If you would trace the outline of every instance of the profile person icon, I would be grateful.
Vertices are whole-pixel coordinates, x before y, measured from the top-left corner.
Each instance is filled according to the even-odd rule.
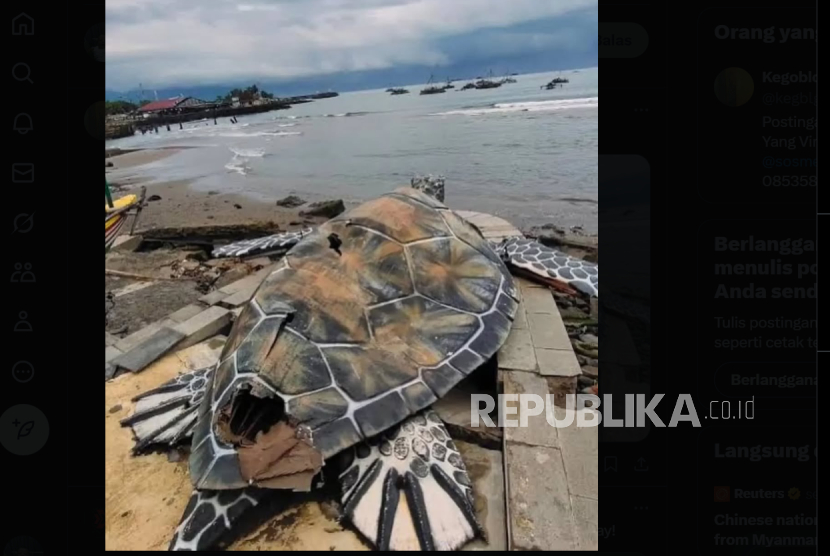
[[[22,264],[20,263],[15,263],[14,268],[15,270],[11,277],[11,283],[32,283],[36,282],[35,276],[31,269],[33,264],[29,263]]]
[[[14,328],[14,332],[32,332],[33,330],[32,325],[27,320],[28,315],[25,311],[21,311],[18,316],[20,320],[15,324]]]

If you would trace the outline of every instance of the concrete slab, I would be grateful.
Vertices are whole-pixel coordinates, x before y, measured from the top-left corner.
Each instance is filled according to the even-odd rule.
[[[523,302],[519,302],[517,310],[513,323],[512,328],[523,329],[528,329],[527,317]]]
[[[509,550],[571,551],[577,547],[573,511],[567,485],[567,479],[559,450],[554,448],[516,444],[505,442],[505,461],[507,484],[509,535]]]
[[[118,298],[153,286],[156,283],[152,281],[142,281],[138,282],[134,282],[122,288],[113,291],[112,294],[114,298]]]
[[[120,340],[120,338],[110,333],[105,331],[105,346],[112,346]]]
[[[522,292],[524,302],[528,314],[538,313],[545,314],[559,313],[549,289],[545,288],[525,287]]]
[[[494,449],[500,449],[502,444],[502,430],[497,427],[489,427],[481,420],[478,426],[473,426],[471,422],[471,405],[470,390],[460,385],[450,390],[446,395],[434,403],[432,407],[447,427],[448,431],[454,440],[464,440]],[[497,424],[497,409],[490,414],[492,420]]]
[[[557,429],[549,424],[546,419],[545,405],[549,391],[547,381],[536,374],[519,371],[500,371],[505,394],[535,394],[541,397],[541,412],[537,415],[527,415],[527,427],[503,427],[504,442],[519,442],[525,444],[551,447],[555,448],[559,447]],[[517,402],[505,402],[505,407],[516,407],[516,414],[505,413],[504,418],[521,423],[522,413],[521,405]]]
[[[539,283],[528,279],[516,276],[515,278],[521,290],[529,288],[537,288],[548,289],[548,286]]]
[[[273,264],[232,283],[219,289],[229,295],[232,295],[242,291],[246,291],[251,289],[252,286],[254,291],[259,285],[278,265]]]
[[[157,359],[169,351],[185,337],[183,333],[168,327],[162,327],[158,331],[141,343],[123,354],[112,360],[112,364],[133,372],[140,372]]]
[[[527,316],[528,323],[531,334],[534,347],[539,348],[568,350],[572,350],[571,342],[561,318],[558,310],[554,312],[546,314],[530,312]]]
[[[572,497],[577,541],[576,549],[582,551],[598,551],[598,500],[576,496]]]
[[[183,339],[179,347],[184,348],[193,345],[206,339],[218,333],[231,322],[231,311],[216,305],[205,310],[185,321],[176,325],[175,330],[182,335]]]
[[[487,542],[477,539],[464,546],[461,551],[507,551],[507,539],[505,507],[504,476],[502,452],[495,450],[489,450],[476,445],[461,441],[455,440],[456,445],[462,457],[471,480],[474,495],[476,516],[487,534]]]
[[[178,323],[184,322],[203,311],[208,307],[200,303],[192,303],[170,314],[168,318]]]
[[[571,349],[563,350],[555,350],[551,349],[537,348],[535,351],[535,356],[537,360],[540,374],[544,376],[572,377],[577,376],[581,373],[581,369],[574,353]]]
[[[571,494],[597,500],[598,496],[598,427],[577,427],[576,415],[574,415],[574,421],[571,426],[558,428],[557,430]],[[558,420],[563,420],[567,417],[565,408],[554,407],[554,414]],[[575,413],[586,412],[585,408],[577,411],[569,410]]]
[[[142,245],[143,237],[139,235],[121,235],[114,240],[111,250],[117,251],[132,252],[136,250]]]
[[[109,362],[124,353],[116,347],[111,345],[106,347],[105,354],[105,362]]]
[[[216,290],[205,295],[198,299],[199,302],[204,304],[208,306],[212,306],[216,304],[223,299],[231,295],[227,293],[220,290]]]
[[[512,328],[508,337],[498,354],[498,362],[499,368],[504,369],[530,371],[536,371],[537,367],[537,363],[529,330],[518,329]]]
[[[116,342],[115,347],[123,352],[127,352],[147,339],[160,330],[165,327],[173,327],[178,323],[166,318],[159,321],[154,322],[140,329]]]

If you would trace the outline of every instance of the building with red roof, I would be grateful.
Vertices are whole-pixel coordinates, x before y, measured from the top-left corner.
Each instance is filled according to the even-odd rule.
[[[212,107],[213,104],[191,97],[185,97],[184,96],[169,99],[154,101],[139,107],[138,112],[146,117],[151,115],[174,114],[195,110],[201,110]]]

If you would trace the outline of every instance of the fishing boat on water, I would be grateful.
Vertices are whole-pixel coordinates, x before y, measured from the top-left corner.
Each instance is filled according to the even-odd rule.
[[[420,95],[426,95],[437,94],[446,92],[445,88],[441,86],[434,85],[433,82],[434,77],[431,75],[428,82],[426,87],[420,91]]]
[[[396,96],[394,95],[408,94],[410,91],[404,88],[394,88],[389,91],[391,95]]]

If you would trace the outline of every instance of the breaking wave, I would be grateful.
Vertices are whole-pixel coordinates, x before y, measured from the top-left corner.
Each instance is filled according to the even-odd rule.
[[[540,101],[509,103],[498,103],[483,107],[454,110],[439,113],[431,114],[431,116],[464,115],[471,116],[519,112],[531,112],[554,111],[591,108],[598,108],[598,97]]]
[[[231,152],[234,153],[235,157],[242,157],[246,158],[255,157],[264,157],[265,153],[264,149],[240,149],[232,147],[228,147]]]

